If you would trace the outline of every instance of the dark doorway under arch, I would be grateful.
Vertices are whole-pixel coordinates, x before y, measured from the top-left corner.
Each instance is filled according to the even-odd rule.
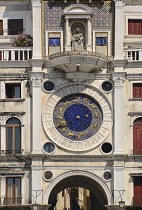
[[[103,210],[106,208],[103,206],[108,204],[108,203],[106,194],[101,186],[95,181],[94,180],[84,176],[74,175],[76,176],[71,176],[60,181],[53,189],[50,194],[48,203],[49,203],[53,206],[49,208],[51,209],[49,210],[54,210],[57,202],[57,194],[64,191],[64,189],[75,189],[77,190],[79,188],[87,189],[90,193],[91,205],[87,210]],[[71,210],[75,210],[73,207],[69,209]],[[83,209],[77,208],[81,210],[85,210],[87,209]],[[63,210],[65,210],[64,208]]]

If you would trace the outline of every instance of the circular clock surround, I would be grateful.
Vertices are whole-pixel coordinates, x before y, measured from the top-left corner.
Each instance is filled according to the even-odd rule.
[[[56,144],[61,147],[67,150],[76,152],[81,151],[86,151],[96,147],[102,143],[106,139],[110,132],[112,125],[112,112],[110,103],[106,96],[99,90],[95,87],[87,85],[77,84],[70,84],[72,85],[67,85],[57,90],[49,96],[46,101],[43,108],[42,119],[43,125],[45,132],[50,139]]]

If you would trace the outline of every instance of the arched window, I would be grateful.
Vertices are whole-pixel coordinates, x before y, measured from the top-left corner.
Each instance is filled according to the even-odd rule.
[[[133,153],[134,155],[138,155],[142,154],[142,117],[141,117],[139,118],[138,118],[134,121],[133,126]]]
[[[21,152],[21,125],[20,121],[16,118],[11,118],[7,121],[6,126],[6,149],[8,154],[17,153],[15,154],[20,154]]]

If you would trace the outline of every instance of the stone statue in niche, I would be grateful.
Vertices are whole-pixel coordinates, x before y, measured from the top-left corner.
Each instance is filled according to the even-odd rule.
[[[72,50],[77,50],[75,51],[84,50],[84,39],[83,35],[80,31],[80,28],[76,28],[76,34],[75,32],[73,36],[72,34]]]

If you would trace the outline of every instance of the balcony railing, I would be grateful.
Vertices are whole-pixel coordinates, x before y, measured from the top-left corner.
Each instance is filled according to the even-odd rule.
[[[0,204],[3,205],[18,205],[22,203],[22,197],[1,197],[0,200]]]
[[[133,197],[133,205],[142,205],[142,197]]]
[[[22,154],[23,152],[23,150],[17,149],[13,150],[0,150],[0,155],[13,155]]]
[[[32,58],[32,48],[26,48],[18,47],[20,48],[12,49],[14,48],[10,49],[0,49],[0,61],[22,61],[27,60]]]
[[[128,58],[128,61],[138,61],[142,60],[142,49],[129,49],[127,48],[124,52],[124,56],[125,56],[127,60]]]

